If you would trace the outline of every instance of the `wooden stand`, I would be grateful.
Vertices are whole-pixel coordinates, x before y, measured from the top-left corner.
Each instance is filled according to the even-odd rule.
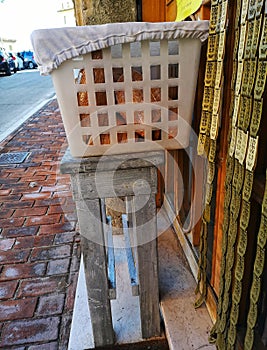
[[[82,241],[82,248],[89,305],[92,323],[95,346],[101,346],[113,344],[115,340],[112,322],[110,299],[116,298],[115,263],[111,231],[105,214],[104,199],[114,197],[126,197],[128,213],[124,217],[124,224],[125,242],[131,242],[127,248],[129,271],[131,277],[131,268],[136,269],[136,282],[134,287],[131,279],[133,295],[139,294],[142,336],[144,339],[160,335],[159,295],[158,288],[157,224],[156,219],[156,207],[155,196],[157,192],[157,167],[164,162],[164,151],[83,158],[73,158],[67,150],[62,160],[60,169],[62,173],[67,173],[71,175],[73,195],[76,205]],[[133,238],[135,245],[132,244],[131,238]]]

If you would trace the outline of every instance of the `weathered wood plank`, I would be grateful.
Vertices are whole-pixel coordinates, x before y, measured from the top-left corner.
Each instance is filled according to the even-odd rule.
[[[140,302],[141,325],[143,338],[148,338],[154,336],[160,335],[160,324],[159,303],[158,280],[158,269],[157,238],[156,210],[155,199],[155,194],[150,196],[144,195],[138,195],[134,197],[134,204],[136,216],[136,231],[137,245],[138,267]]]
[[[138,296],[139,294],[139,287],[138,283],[136,267],[136,263],[135,258],[133,252],[134,247],[132,247],[129,231],[127,219],[127,215],[122,215],[123,230],[125,241],[125,247],[128,265],[128,266],[130,281],[132,288],[132,295],[134,296]]]
[[[107,274],[107,266],[103,228],[101,222],[101,210],[99,198],[94,200],[81,201],[76,202],[78,219],[79,219],[80,231],[82,235],[82,248],[85,270],[85,274],[87,289],[89,306],[91,317],[95,346],[101,346],[115,343],[114,342],[114,335],[112,321]]]
[[[71,156],[69,148],[68,148],[63,157],[60,165],[60,169],[61,173],[73,174],[82,173],[88,173],[93,171],[97,169],[98,172],[112,170],[116,169],[117,170],[123,169],[140,168],[155,166],[156,167],[164,162],[164,151],[158,151],[131,153],[116,155],[107,155],[91,157],[79,158]]]
[[[72,185],[73,195],[75,200],[95,198],[108,198],[117,197],[132,196],[138,193],[147,194],[151,192],[156,193],[157,191],[157,183],[155,173],[157,170],[153,167],[149,168],[127,169],[114,171],[83,173],[72,176]]]

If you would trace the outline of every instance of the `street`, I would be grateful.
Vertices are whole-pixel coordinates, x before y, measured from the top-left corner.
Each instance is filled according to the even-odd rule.
[[[33,70],[26,70],[18,72],[9,76],[0,75],[0,142],[38,110],[50,99],[55,95],[53,84],[50,76],[40,76],[40,72],[35,69]]]

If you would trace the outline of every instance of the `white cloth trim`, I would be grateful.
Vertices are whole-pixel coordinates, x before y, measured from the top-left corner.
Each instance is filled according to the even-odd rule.
[[[160,22],[156,23],[140,22],[111,23],[100,25],[69,27],[60,28],[42,29],[36,30],[32,32],[31,37],[36,62],[42,75],[47,75],[60,66],[65,61],[87,53],[108,47],[113,45],[145,40],[177,39],[178,38],[197,38],[203,42],[208,38],[209,21],[184,21],[182,22]]]

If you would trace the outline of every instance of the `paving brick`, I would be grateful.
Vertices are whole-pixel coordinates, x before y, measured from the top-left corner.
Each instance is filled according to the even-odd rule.
[[[50,234],[52,233],[54,234],[63,232],[68,231],[72,231],[75,229],[76,223],[77,222],[67,222],[65,223],[54,224],[48,225],[42,225],[40,228],[40,235]]]
[[[66,197],[72,197],[72,193],[69,191],[55,191],[57,192],[53,192],[53,198],[54,198],[60,197],[58,198]]]
[[[34,239],[34,246],[37,247],[45,247],[53,245],[54,237],[54,235],[48,235],[46,236],[36,236]]]
[[[34,174],[36,175],[29,175],[23,176],[24,181],[32,182],[33,181],[38,183],[39,184],[43,181],[47,180],[46,179],[46,176],[44,175],[38,175]]]
[[[4,228],[13,227],[19,227],[23,225],[25,219],[23,218],[11,218],[7,219],[1,219],[0,222],[0,227]]]
[[[24,280],[21,283],[18,292],[18,297],[34,296],[38,296],[63,290],[66,286],[65,280],[64,277],[62,277],[56,276],[58,277],[52,276],[54,277],[47,277],[34,279]]]
[[[59,349],[62,350],[67,349],[68,347],[69,338],[69,334],[71,326],[72,319],[70,314],[64,314],[62,317],[61,325],[60,330]]]
[[[48,209],[48,207],[44,207],[46,206],[42,207],[35,207],[34,209],[30,207],[31,208],[23,208],[15,210],[14,217],[21,217],[38,216],[45,215]]]
[[[5,325],[2,331],[2,338],[0,344],[3,348],[4,346],[17,345],[38,342],[42,342],[56,340],[58,336],[58,329],[60,320],[59,317],[50,317],[46,318],[27,320],[19,320],[9,323]]]
[[[73,248],[73,252],[71,262],[70,271],[71,273],[76,272],[79,270],[80,264],[81,252],[81,248],[80,243],[75,243]]]
[[[61,293],[63,294],[57,294],[45,296],[40,297],[38,306],[36,312],[36,316],[44,316],[61,314],[62,313],[64,304],[65,294]]]
[[[9,306],[9,320],[0,323],[0,348],[14,350],[50,350],[67,349],[75,294],[76,289],[80,256],[80,243],[76,239],[76,232],[77,220],[75,208],[70,189],[70,175],[59,174],[59,164],[67,146],[64,129],[56,100],[48,104],[23,124],[19,133],[15,132],[4,141],[5,152],[19,151],[24,150],[30,152],[29,158],[22,165],[11,165],[7,167],[1,167],[0,186],[0,232],[2,239],[0,249],[0,260],[3,264],[0,276],[0,299],[4,302],[3,306]],[[32,299],[37,301],[34,312],[28,319],[17,319],[25,306],[26,301]],[[32,312],[30,307],[25,314]],[[17,306],[17,312],[13,311]]]
[[[61,214],[50,214],[52,215],[36,216],[32,216],[27,218],[25,222],[26,227],[28,224],[29,226],[36,225],[40,225],[55,224],[60,222]]]
[[[37,298],[25,298],[23,299],[18,299],[14,300],[2,301],[0,304],[0,321],[14,320],[16,319],[29,318],[33,316],[35,308],[37,302]]]
[[[51,197],[51,193],[49,192],[43,192],[41,193],[29,193],[23,194],[22,199],[23,200],[30,200],[34,199],[32,200],[43,199],[47,199]]]
[[[76,208],[74,203],[72,202],[70,203],[66,200],[64,204],[62,205],[56,205],[50,206],[48,212],[49,214],[56,213],[76,213]]]
[[[10,209],[2,209],[0,212],[0,219],[5,219],[10,218],[13,214],[14,210]]]
[[[6,229],[4,231],[3,236],[8,237],[12,237],[27,236],[31,236],[36,235],[39,229],[39,227],[37,226],[31,226],[26,227],[22,227],[18,228]]]
[[[28,350],[58,350],[58,343],[56,342],[52,342],[48,343],[39,345],[34,345],[29,347]]]
[[[28,263],[26,264],[19,264],[5,265],[3,269],[0,276],[0,281],[7,280],[21,279],[30,278],[40,277],[44,275],[46,270],[46,263]]]
[[[73,273],[69,275],[68,286],[66,293],[66,298],[64,311],[67,312],[73,310],[75,299],[76,290],[78,277],[78,273]]]
[[[8,239],[1,239],[0,242],[0,251],[3,250],[1,251],[6,251],[11,249],[15,242],[15,239],[14,238],[10,238]]]
[[[52,192],[69,191],[70,189],[70,185],[68,184],[58,184],[54,186],[43,186],[41,191],[44,192]]]
[[[22,196],[20,193],[20,195],[16,194],[18,195],[13,195],[11,194],[7,196],[3,196],[2,195],[1,200],[3,203],[8,202],[12,202],[12,203],[16,202],[20,200]]]
[[[59,214],[64,213],[63,207],[60,205],[51,205],[50,207],[49,205],[48,214]]]
[[[71,212],[73,213],[65,213],[64,217],[63,215],[61,221],[63,222],[67,222],[78,221],[78,220],[76,212]]]
[[[33,200],[31,201],[23,201],[11,202],[7,202],[3,203],[3,207],[6,208],[16,209],[19,208],[31,208],[33,206],[34,202]]]
[[[30,250],[9,250],[7,251],[0,251],[0,263],[3,264],[10,264],[24,262],[26,261],[30,253]]]
[[[71,246],[69,245],[59,245],[61,246],[51,247],[46,249],[44,248],[34,248],[31,257],[31,261],[42,260],[58,259],[61,258],[69,257],[71,253]]]
[[[65,198],[57,198],[59,197],[55,198],[40,200],[36,200],[35,203],[34,207],[43,206],[57,205],[58,204],[63,205],[65,201]]]
[[[0,285],[0,299],[8,299],[13,297],[17,287],[18,283],[17,281],[9,281],[7,282],[1,282]]]
[[[40,192],[41,187],[40,186],[30,187],[29,184],[23,182],[23,184],[20,183],[15,185],[12,185],[12,194],[18,194],[22,193],[25,194],[36,193]]]
[[[67,232],[59,233],[55,235],[54,243],[57,244],[59,244],[70,243],[74,241],[74,238],[76,234],[77,233],[73,231],[71,232]]]
[[[47,275],[54,275],[67,273],[69,268],[70,262],[70,260],[71,259],[68,258],[64,259],[52,260],[48,262],[47,273]]]
[[[15,244],[13,248],[16,249],[23,249],[32,248],[34,246],[35,238],[34,236],[27,236],[25,237],[18,237],[16,240]]]
[[[0,189],[0,196],[7,196],[11,193],[11,189]]]

